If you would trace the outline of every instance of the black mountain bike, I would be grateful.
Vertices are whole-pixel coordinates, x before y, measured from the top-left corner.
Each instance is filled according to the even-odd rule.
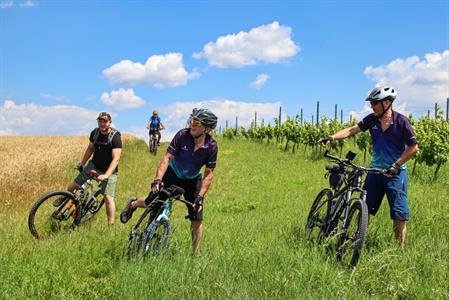
[[[305,230],[308,243],[309,244],[337,241],[336,252],[337,260],[344,265],[356,266],[359,260],[366,236],[368,223],[368,211],[366,203],[366,192],[363,188],[363,175],[367,173],[376,173],[385,174],[386,170],[373,168],[367,168],[355,165],[351,162],[357,155],[349,150],[345,160],[332,155],[326,150],[323,156],[336,164],[330,166],[326,166],[327,173],[325,175],[329,177],[330,188],[326,188],[320,191],[313,203],[308,216]]]
[[[28,220],[28,224],[31,234],[38,239],[45,239],[60,231],[72,228],[92,218],[100,209],[104,203],[101,191],[101,181],[97,185],[93,184],[97,177],[97,173],[94,169],[89,172],[90,177],[82,186],[73,193],[68,191],[60,190],[47,193],[34,203],[29,214]],[[80,173],[84,171],[82,167],[78,169]],[[60,203],[55,207],[55,201]]]
[[[156,132],[154,132],[150,135],[149,142],[149,152],[155,155],[157,154],[158,143],[157,142],[157,136]]]
[[[180,198],[184,192],[183,189],[172,184],[169,188],[161,190],[156,197],[147,207],[137,222],[133,227],[129,235],[128,244],[125,255],[129,259],[140,257],[146,257],[150,254],[157,256],[167,249],[169,244],[172,232],[172,227],[169,219],[173,203],[176,200],[192,205],[192,203]],[[161,204],[158,210],[154,212],[154,207],[157,203]],[[165,200],[160,199],[163,194]]]

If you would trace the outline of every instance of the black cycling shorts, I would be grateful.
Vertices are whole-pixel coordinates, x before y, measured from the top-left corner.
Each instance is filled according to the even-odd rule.
[[[184,189],[184,197],[186,201],[193,203],[196,197],[199,193],[201,189],[202,183],[202,179],[201,175],[196,178],[192,179],[182,179],[178,178],[172,168],[169,166],[162,179],[165,188],[175,185]],[[186,204],[188,211],[188,218],[192,221],[203,221],[203,213],[204,207],[199,213],[195,212],[192,206],[188,204]],[[151,191],[145,200],[145,204],[149,205],[153,199]],[[154,206],[154,211],[159,210],[161,203]]]
[[[159,129],[150,129],[149,131],[149,135],[156,134],[157,134],[159,133]]]

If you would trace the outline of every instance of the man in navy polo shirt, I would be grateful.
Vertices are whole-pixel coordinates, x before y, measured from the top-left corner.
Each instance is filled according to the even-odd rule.
[[[191,205],[186,205],[188,209],[188,217],[191,221],[192,245],[193,254],[197,252],[201,241],[203,230],[202,219],[203,221],[203,205],[204,197],[209,188],[213,178],[213,171],[216,166],[217,155],[218,149],[216,141],[210,136],[209,132],[216,127],[217,122],[217,118],[209,109],[194,109],[189,119],[189,128],[182,129],[175,135],[159,165],[153,182],[151,186],[151,191],[146,198],[135,199],[130,199],[121,214],[120,220],[125,224],[132,216],[137,207],[145,208],[153,200],[155,195],[160,191],[162,184],[166,188],[173,184],[178,186],[184,189],[184,196],[186,200],[195,204]],[[205,166],[204,178],[201,175],[201,168]],[[159,208],[154,207],[155,211]]]
[[[396,238],[400,244],[401,248],[404,248],[406,237],[406,222],[409,218],[408,195],[408,178],[405,163],[415,155],[418,150],[418,146],[415,134],[407,117],[391,109],[397,94],[391,86],[381,86],[373,89],[366,100],[370,102],[373,113],[368,115],[356,125],[342,130],[328,137],[319,140],[319,144],[326,145],[335,140],[345,139],[362,131],[369,130],[373,144],[373,152],[371,166],[375,168],[387,169],[386,175],[368,173],[365,182],[365,188],[367,192],[366,200],[369,213],[375,216],[384,197],[386,193],[390,208],[390,215],[393,220],[393,228]]]

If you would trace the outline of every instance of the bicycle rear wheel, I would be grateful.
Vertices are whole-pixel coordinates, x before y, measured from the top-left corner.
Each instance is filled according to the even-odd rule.
[[[150,225],[149,229],[145,236],[144,256],[148,256],[150,253],[155,256],[161,254],[167,250],[170,241],[171,235],[171,223],[167,220],[161,220],[159,221],[153,221]]]
[[[76,223],[77,217],[77,202],[74,195],[72,193],[65,191],[55,191],[44,195],[34,204],[30,211],[28,219],[28,225],[31,233],[35,238],[40,239],[48,238],[60,231],[66,230],[73,227]],[[53,205],[54,201],[61,198],[65,200],[60,205],[56,207]]]
[[[337,244],[337,260],[344,265],[356,266],[359,260],[366,236],[368,223],[368,212],[366,203],[358,198],[352,205],[349,211],[347,220],[343,225]]]
[[[146,231],[146,229],[149,225],[149,217],[150,209],[146,209],[140,217],[138,221],[131,231],[129,235],[128,243],[127,248],[125,254],[128,260],[136,258],[140,255],[143,248],[144,234]]]
[[[315,243],[320,244],[325,236],[325,232],[327,224],[327,218],[328,218],[331,206],[332,194],[332,190],[325,188],[319,193],[313,203],[308,216],[305,228],[307,241],[310,246]]]

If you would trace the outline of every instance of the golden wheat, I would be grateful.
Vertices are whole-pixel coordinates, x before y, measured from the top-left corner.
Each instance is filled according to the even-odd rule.
[[[69,176],[70,166],[74,167],[76,162],[80,160],[89,142],[87,136],[0,136],[0,209],[15,207],[15,209],[24,205],[28,208],[39,196],[46,192],[51,190],[65,188],[71,179]],[[125,142],[135,138],[129,135],[124,135],[122,139]]]

